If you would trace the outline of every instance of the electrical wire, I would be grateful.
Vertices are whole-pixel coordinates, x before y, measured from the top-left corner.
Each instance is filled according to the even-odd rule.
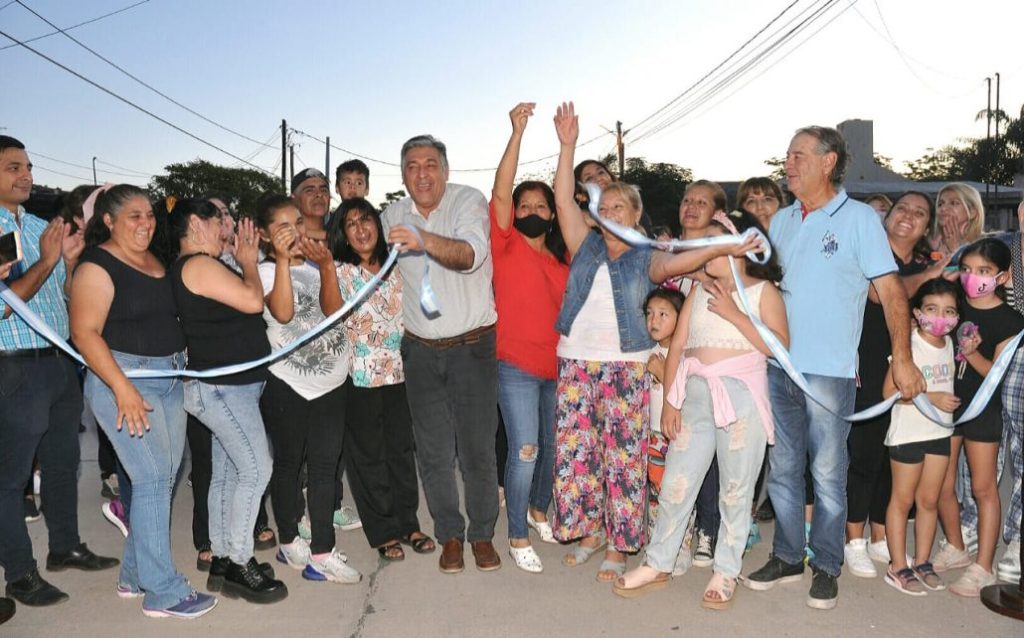
[[[72,30],[93,23],[129,10],[141,5],[149,2],[151,0],[141,0],[125,7],[64,28],[64,31]],[[24,42],[29,43],[37,41],[55,35],[61,31],[54,31],[25,40]],[[17,44],[11,44],[0,46],[0,51],[8,49],[17,46]],[[0,10],[15,3],[17,0],[10,0],[4,7],[0,7]]]
[[[96,57],[103,61],[139,84],[193,115],[212,125],[247,141],[265,146],[269,145],[230,128],[198,112],[156,88],[96,51],[62,29],[20,0],[14,0],[19,5],[53,28],[57,30],[67,38]]]
[[[709,102],[731,85],[756,68],[798,35],[824,16],[838,1],[830,0],[823,5],[808,7],[769,37],[783,33],[739,66],[724,77],[715,79],[715,83],[702,89],[702,92],[687,102],[677,104],[675,108],[633,138],[632,143],[636,143],[659,133]],[[790,27],[796,20],[800,21],[794,26]],[[814,34],[820,32],[823,27],[816,30]],[[802,17],[812,9],[810,15]],[[636,126],[629,129],[635,132]],[[740,64],[739,59],[733,65]]]
[[[114,98],[182,133],[197,141],[262,172],[270,173],[265,169],[244,159],[233,153],[183,128],[152,112],[92,80],[78,72],[21,41],[0,29],[0,34],[38,56],[84,81]]]
[[[31,155],[34,157],[41,157],[48,160],[69,166],[86,170],[91,171],[92,167],[71,162],[46,155],[35,150],[32,150]],[[147,175],[140,172],[132,171],[134,174],[123,173],[99,168],[95,171],[118,176],[133,178],[147,178],[152,177],[152,174]],[[101,162],[97,158],[97,163]],[[122,169],[131,171],[132,169]]]

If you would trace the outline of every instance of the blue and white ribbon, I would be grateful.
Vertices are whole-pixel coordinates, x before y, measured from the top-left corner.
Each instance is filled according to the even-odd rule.
[[[422,256],[424,260],[424,272],[421,280],[420,299],[420,306],[426,316],[433,319],[441,315],[440,306],[432,287],[429,276],[431,257],[427,254],[422,236],[418,228],[411,224],[404,224],[416,237],[421,247]]]
[[[244,372],[273,362],[286,356],[322,334],[369,296],[394,264],[399,254],[398,248],[393,246],[380,270],[347,300],[343,306],[290,343],[257,360],[200,371],[192,370],[144,369],[125,371],[126,376],[130,378],[152,378],[185,377],[202,379],[225,376]],[[0,281],[0,298],[34,331],[82,365],[87,366],[85,360],[68,343],[64,338],[55,331],[19,297]]]
[[[818,397],[812,390],[807,380],[795,367],[788,351],[774,333],[756,316],[751,307],[733,257],[729,255],[729,263],[740,301],[747,315],[774,357],[777,364],[807,396],[824,408],[844,420],[853,422],[871,419],[888,411],[902,396],[897,393],[873,406],[852,415],[842,415]],[[1024,337],[1024,331],[1020,331],[1006,346],[994,362],[978,391],[960,418],[951,424],[945,422],[937,409],[930,401],[925,393],[918,394],[912,400],[915,406],[929,419],[944,427],[951,428],[976,418],[988,403],[998,387]],[[757,229],[749,229],[741,235],[725,235],[697,240],[682,240],[660,241],[651,240],[637,231],[600,217],[597,210],[601,190],[596,185],[586,184],[590,198],[590,214],[600,225],[623,241],[634,246],[646,245],[659,250],[674,252],[678,250],[698,248],[714,245],[738,245],[743,243],[751,230],[764,237]],[[747,253],[748,258],[763,263],[770,257],[770,246],[765,242],[768,249],[764,255],[764,262]],[[720,240],[713,243],[708,240]]]

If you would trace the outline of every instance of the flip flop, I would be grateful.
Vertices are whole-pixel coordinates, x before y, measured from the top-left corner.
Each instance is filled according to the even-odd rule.
[[[433,553],[436,549],[436,543],[428,536],[420,532],[421,536],[417,538],[412,538],[414,532],[404,536],[399,539],[400,543],[410,546],[417,554],[428,554]]]
[[[708,609],[723,610],[728,609],[731,605],[734,596],[737,579],[726,577],[716,572],[709,582],[704,591],[701,606]],[[717,593],[718,597],[714,598],[708,597],[711,592]]]
[[[587,547],[578,543],[571,549],[570,553],[565,555],[562,560],[563,564],[570,567],[577,567],[587,562],[593,554],[603,549],[607,546],[607,540],[603,535],[599,537],[599,542],[593,547]]]
[[[651,580],[630,587],[625,584],[625,576],[617,578],[613,586],[613,592],[621,597],[630,598],[638,597],[644,594],[663,589],[667,584],[670,578],[670,573],[658,571]]]
[[[403,550],[399,541],[393,541],[391,542],[376,548],[381,559],[387,562],[399,562],[405,560],[405,555]],[[393,552],[397,549],[397,554],[392,555],[388,553]]]

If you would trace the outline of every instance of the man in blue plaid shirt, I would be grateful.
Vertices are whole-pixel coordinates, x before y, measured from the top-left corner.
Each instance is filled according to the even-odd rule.
[[[118,564],[117,559],[95,556],[79,538],[77,514],[77,472],[80,458],[78,427],[83,405],[78,378],[73,362],[36,333],[4,303],[0,302],[0,565],[4,567],[7,595],[28,606],[52,605],[67,599],[67,595],[41,578],[37,568],[23,514],[23,489],[31,475],[34,456],[39,458],[42,473],[41,496],[49,537],[48,571],[59,571],[69,568],[88,570],[108,569]],[[22,204],[29,199],[33,182],[30,161],[23,144],[12,137],[0,136],[0,232],[20,231],[24,260],[13,268],[5,284],[65,339],[69,332],[65,293],[70,275],[84,246],[83,231],[71,233],[71,227],[58,218],[49,223],[25,211]]]

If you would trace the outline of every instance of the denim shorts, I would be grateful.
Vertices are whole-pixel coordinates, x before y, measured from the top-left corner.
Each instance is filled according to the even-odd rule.
[[[949,436],[941,438],[892,446],[888,447],[890,460],[908,464],[917,464],[923,462],[925,455],[950,456],[951,448]]]

